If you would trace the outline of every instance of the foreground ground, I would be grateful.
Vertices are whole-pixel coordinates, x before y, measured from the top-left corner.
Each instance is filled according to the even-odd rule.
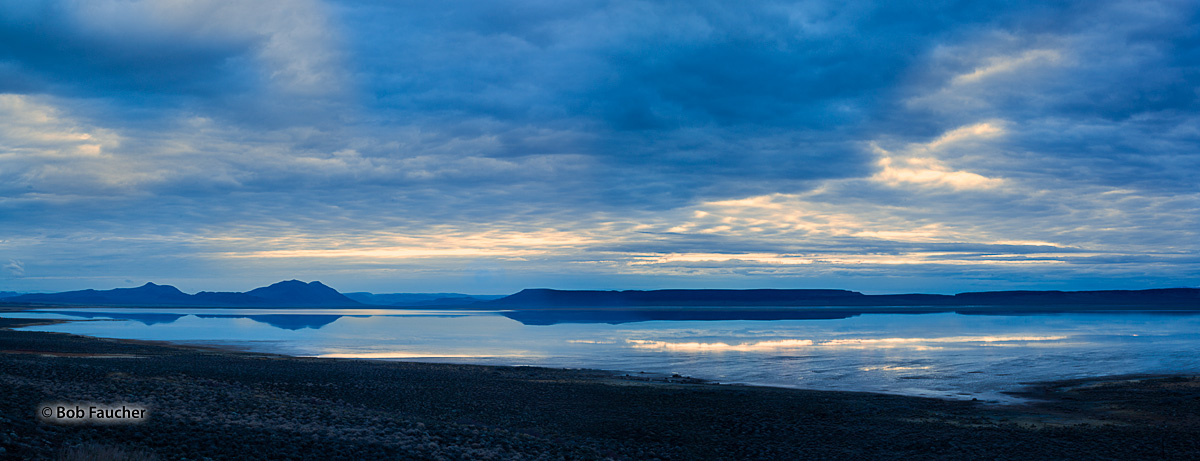
[[[1040,403],[1017,407],[989,407],[972,403],[872,394],[693,384],[650,383],[619,379],[602,372],[516,367],[473,366],[299,358],[195,349],[0,329],[0,457],[27,458],[98,459],[395,459],[979,459],[1200,459],[1200,379],[1193,377],[1132,377],[1048,384],[1028,390]],[[132,403],[150,408],[150,420],[134,425],[60,425],[41,422],[36,413],[47,402]],[[31,323],[15,319],[0,319],[0,328]]]

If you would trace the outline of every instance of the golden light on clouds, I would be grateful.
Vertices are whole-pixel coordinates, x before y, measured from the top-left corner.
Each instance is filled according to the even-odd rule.
[[[727,254],[705,253],[675,253],[657,256],[634,257],[630,265],[648,265],[681,262],[715,262],[738,261],[785,265],[796,264],[811,264],[815,261],[811,258],[777,254],[763,253],[743,253]]]
[[[342,234],[324,235],[298,234],[259,240],[251,236],[221,238],[216,243],[238,243],[247,249],[217,252],[216,256],[226,258],[340,258],[370,261],[424,258],[463,258],[486,257],[502,259],[559,253],[591,243],[592,239],[576,233],[549,230],[525,232],[490,231],[473,233],[450,229],[441,229],[441,233],[428,232],[419,234],[403,235],[380,232],[351,235]],[[267,249],[253,248],[263,246],[272,247]]]
[[[952,145],[970,141],[983,141],[1001,136],[1006,133],[999,122],[987,122],[961,127],[947,132],[931,142],[922,144],[912,144],[897,152],[886,150],[877,143],[871,143],[872,150],[880,157],[877,163],[881,170],[872,177],[873,180],[893,186],[907,184],[950,187],[956,190],[973,189],[988,189],[1000,186],[1004,183],[1003,179],[986,177],[977,173],[961,170],[954,170],[938,157],[939,151]]]
[[[20,155],[54,157],[99,157],[105,148],[117,147],[120,138],[112,131],[94,127],[87,127],[65,116],[54,106],[29,96],[10,94],[0,94],[0,138],[4,139],[5,144],[0,151],[0,155]]]
[[[957,84],[975,83],[995,75],[1012,72],[1022,68],[1039,65],[1058,65],[1062,60],[1063,56],[1059,51],[1048,49],[1040,49],[1036,50],[1030,50],[1015,56],[1000,56],[989,58],[984,65],[975,68],[970,72],[953,77],[952,83]]]
[[[223,256],[241,258],[355,258],[378,259],[395,259],[470,256],[513,256],[539,254],[545,251],[529,250],[477,248],[386,248],[331,249],[325,250],[316,249],[308,250],[273,250],[255,251],[242,253],[234,252],[224,253]]]

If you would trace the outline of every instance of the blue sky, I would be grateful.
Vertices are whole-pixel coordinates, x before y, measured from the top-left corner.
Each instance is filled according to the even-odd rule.
[[[0,290],[51,291],[167,283],[185,290],[246,290],[284,279],[320,280],[342,291],[508,293],[528,286],[575,289],[722,288],[843,288],[869,292],[958,292],[971,290],[1152,288],[1200,285],[1200,6],[1190,1],[964,2],[444,1],[78,1],[0,1]]]

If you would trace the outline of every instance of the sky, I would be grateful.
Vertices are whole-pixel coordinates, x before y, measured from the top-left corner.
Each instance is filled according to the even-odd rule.
[[[341,291],[507,293],[534,287],[570,289],[737,288],[842,288],[870,293],[1122,289],[1200,286],[1200,7],[1195,1],[740,1],[437,1],[0,0],[0,291],[54,291],[170,283],[185,291],[244,291],[285,279],[318,280]]]

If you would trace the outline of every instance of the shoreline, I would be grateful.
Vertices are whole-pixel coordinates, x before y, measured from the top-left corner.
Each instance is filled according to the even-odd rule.
[[[893,392],[865,389],[826,389],[747,382],[729,381],[721,382],[714,379],[686,376],[667,372],[599,369],[529,365],[510,365],[428,360],[407,357],[387,358],[332,357],[320,356],[296,356],[273,352],[260,351],[229,344],[209,344],[121,338],[107,338],[78,335],[82,337],[110,341],[117,341],[143,345],[158,346],[221,352],[253,354],[286,358],[311,358],[386,362],[489,366],[523,368],[543,368],[570,371],[595,372],[602,378],[625,381],[643,382],[649,384],[698,384],[720,386],[732,386],[822,392],[849,392],[920,398],[929,398],[949,401],[966,402],[996,406],[1021,405],[1029,402],[1030,397],[1024,397],[1026,384],[1012,391],[997,391],[990,398],[971,398],[960,396],[928,394],[924,395],[912,392]],[[25,319],[26,323],[4,326],[6,318],[0,318],[0,329],[79,322],[110,321],[106,319]],[[432,359],[437,357],[424,357]]]
[[[905,397],[938,399],[947,401],[968,402],[993,406],[1017,406],[1027,404],[1037,396],[1031,389],[1057,382],[1083,380],[1115,380],[1136,377],[1155,378],[1192,375],[1184,373],[1142,373],[1115,375],[1105,375],[1065,378],[1042,381],[1014,382],[1012,386],[972,394],[962,393],[941,393],[924,389],[893,390],[888,388],[831,388],[794,386],[785,384],[746,382],[728,378],[721,381],[712,378],[687,376],[661,371],[628,370],[572,367],[556,365],[517,365],[479,361],[445,360],[432,356],[406,357],[357,357],[293,355],[236,344],[222,343],[217,341],[181,342],[161,340],[92,337],[107,341],[119,341],[146,345],[276,356],[287,358],[309,358],[350,359],[364,361],[425,363],[435,364],[546,368],[565,370],[583,370],[609,375],[612,379],[661,383],[681,383],[780,389],[823,392],[856,392]],[[109,319],[84,318],[76,319],[28,319],[26,324],[4,326],[5,318],[0,318],[0,328],[14,328],[18,327],[96,321],[113,321]],[[38,312],[47,308],[43,306],[12,307],[0,305],[0,313]],[[81,309],[102,310],[106,307],[92,306]]]
[[[597,370],[307,358],[93,338],[59,333],[17,331],[2,328],[17,321],[0,322],[0,381],[9,392],[0,395],[0,423],[13,429],[0,432],[0,457],[52,458],[70,450],[113,450],[149,453],[163,458],[242,457],[249,453],[278,453],[282,456],[338,459],[409,457],[421,459],[522,458],[622,459],[977,458],[1017,459],[1106,458],[1194,458],[1200,455],[1200,379],[1193,376],[1148,377],[1128,376],[1041,383],[1027,391],[1045,400],[1015,406],[989,406],[970,402],[858,392],[805,390],[741,385],[647,382],[617,379]],[[134,425],[60,425],[40,422],[34,413],[39,404],[50,401],[145,405],[150,420]]]

